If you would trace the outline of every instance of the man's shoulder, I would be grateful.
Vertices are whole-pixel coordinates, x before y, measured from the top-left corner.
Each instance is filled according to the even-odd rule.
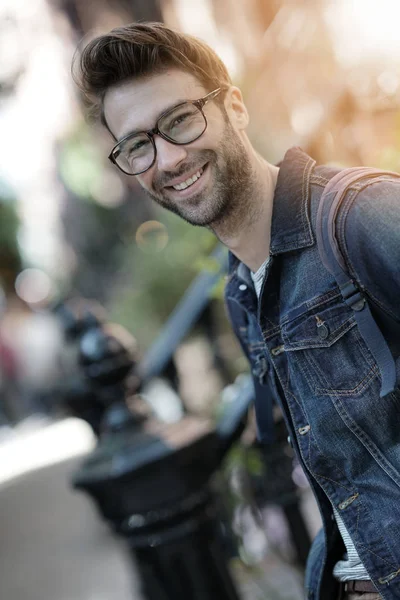
[[[352,194],[347,203],[352,209],[346,212],[346,231],[365,237],[374,239],[378,233],[394,235],[399,240],[400,226],[400,174],[384,171],[371,171],[371,177],[367,173],[364,177],[354,181],[347,192]]]
[[[345,169],[341,166],[325,164],[321,165],[316,164],[311,174],[310,181],[310,185],[315,185],[321,188],[324,188],[334,176]]]

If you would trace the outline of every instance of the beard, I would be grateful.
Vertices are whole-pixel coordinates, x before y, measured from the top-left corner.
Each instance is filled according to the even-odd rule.
[[[197,151],[176,172],[164,172],[156,175],[153,182],[154,193],[144,190],[156,203],[179,216],[189,223],[196,226],[206,226],[212,229],[226,228],[234,230],[251,207],[250,194],[252,175],[252,167],[244,145],[229,121],[226,121],[222,141],[217,150],[203,150]],[[194,171],[207,163],[207,169],[211,169],[213,184],[211,192],[203,190],[189,198],[181,201],[176,201],[166,193],[165,186],[173,179],[186,173]]]

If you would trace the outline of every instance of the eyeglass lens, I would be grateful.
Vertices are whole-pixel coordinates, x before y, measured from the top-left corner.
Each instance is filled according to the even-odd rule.
[[[185,103],[173,109],[161,117],[158,122],[158,129],[167,139],[178,144],[183,144],[192,142],[202,135],[206,128],[206,122],[203,113],[193,103]],[[154,160],[155,156],[155,149],[150,137],[145,133],[141,133],[128,138],[115,148],[114,157],[117,163],[126,173],[137,174],[146,170],[150,167]]]

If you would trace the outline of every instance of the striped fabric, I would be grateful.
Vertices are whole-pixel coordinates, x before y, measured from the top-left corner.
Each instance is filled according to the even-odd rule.
[[[337,510],[334,508],[333,510],[338,527],[347,551],[342,560],[337,562],[334,568],[333,573],[335,578],[343,582],[353,580],[369,580],[370,578],[365,568],[362,563],[355,547]]]
[[[251,272],[250,272],[254,285],[257,296],[258,298],[260,295],[261,289],[264,278],[266,268],[269,262],[270,258],[271,257],[267,257],[267,258],[255,273]]]

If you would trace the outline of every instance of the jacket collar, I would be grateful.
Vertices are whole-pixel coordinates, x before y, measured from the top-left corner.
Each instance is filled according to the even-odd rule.
[[[287,151],[281,164],[274,196],[271,230],[271,238],[270,251],[273,255],[308,247],[314,245],[314,238],[311,227],[310,214],[310,179],[315,161],[299,148],[295,147]]]
[[[274,195],[271,232],[270,254],[275,255],[311,246],[315,243],[311,227],[310,214],[310,179],[315,162],[301,148],[295,147],[287,151],[283,160],[279,165],[280,169]],[[244,271],[249,271],[233,254],[229,252],[229,271],[231,272],[237,268],[240,262],[239,269],[243,272],[238,274],[244,279]]]

